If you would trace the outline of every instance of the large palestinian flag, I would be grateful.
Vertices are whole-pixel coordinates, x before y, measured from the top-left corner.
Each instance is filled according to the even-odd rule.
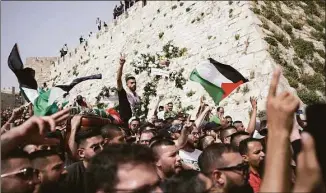
[[[200,83],[214,100],[215,104],[219,104],[222,99],[226,97],[236,88],[240,85],[248,81],[248,80],[243,77],[242,74],[232,67],[218,62],[211,58],[203,62],[196,66],[196,67],[192,72],[190,76],[190,80]]]

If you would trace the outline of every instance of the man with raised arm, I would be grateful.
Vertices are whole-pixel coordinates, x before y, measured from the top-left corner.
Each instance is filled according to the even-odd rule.
[[[133,111],[136,106],[139,105],[140,101],[140,97],[137,95],[136,90],[136,82],[135,77],[131,76],[126,77],[126,84],[127,88],[125,89],[123,88],[122,79],[121,81],[122,75],[123,67],[125,63],[125,55],[121,55],[119,63],[120,64],[118,69],[117,76],[117,86],[119,102],[119,108],[121,116],[124,122],[124,123],[128,123],[128,121],[132,116]]]

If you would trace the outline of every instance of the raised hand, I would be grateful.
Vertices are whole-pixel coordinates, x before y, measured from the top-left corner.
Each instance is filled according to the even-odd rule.
[[[299,107],[300,102],[298,98],[287,91],[285,91],[278,95],[276,95],[276,92],[281,72],[279,68],[274,71],[267,99],[267,113],[268,123],[270,128],[274,128],[276,130],[284,130],[290,133],[293,127],[293,122],[294,114]]]
[[[252,106],[253,109],[257,109],[257,97],[250,97],[250,102]]]
[[[120,52],[120,57],[119,61],[120,65],[124,65],[124,64],[126,60],[125,57],[126,59],[126,55],[121,53]]]
[[[45,137],[48,132],[52,132],[56,130],[55,129],[56,124],[52,117],[39,117],[33,116],[21,125],[16,128],[12,129],[18,131],[19,131],[19,135],[21,136],[21,141],[27,144],[33,144],[38,145],[43,144],[54,145],[59,143],[59,140],[51,138],[47,138]]]
[[[13,119],[17,119],[21,117],[24,111],[25,106],[21,106],[19,107],[14,109],[11,116]]]

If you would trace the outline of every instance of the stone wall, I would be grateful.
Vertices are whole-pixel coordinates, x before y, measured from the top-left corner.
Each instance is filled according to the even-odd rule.
[[[198,106],[200,96],[205,95],[208,103],[214,104],[200,84],[188,80],[190,74],[197,64],[206,58],[211,57],[218,61],[232,66],[248,78],[249,82],[240,86],[219,104],[224,107],[226,115],[232,115],[234,120],[242,120],[245,124],[249,122],[250,96],[258,96],[258,112],[263,115],[271,74],[279,62],[272,57],[269,51],[270,45],[264,39],[266,35],[261,17],[253,10],[254,2],[244,1],[186,1],[182,2],[172,1],[148,1],[148,5],[142,8],[141,1],[131,8],[128,13],[120,16],[115,23],[109,23],[107,29],[95,34],[84,43],[74,49],[66,56],[65,60],[61,59],[51,66],[50,77],[52,85],[67,83],[78,77],[102,73],[104,79],[85,82],[76,86],[70,93],[70,101],[78,94],[85,96],[89,102],[94,103],[103,86],[116,87],[116,73],[119,63],[120,52],[127,54],[124,74],[130,73],[137,78],[137,94],[144,95],[143,89],[151,79],[146,71],[136,74],[132,63],[138,60],[141,54],[147,54],[154,55],[162,52],[163,47],[172,41],[172,45],[187,50],[182,56],[171,59],[171,63],[167,70],[180,72],[187,81],[183,88],[176,88],[175,82],[163,79],[159,80],[156,93],[164,95],[163,105],[169,101],[177,102],[176,96],[180,96],[183,107]],[[278,92],[286,90],[296,93],[295,89],[291,88],[287,79],[282,75]],[[150,97],[150,106],[151,110],[156,102],[156,98]],[[116,97],[113,98],[111,102],[116,102]]]
[[[35,71],[35,77],[38,84],[38,86],[40,86],[45,82],[49,82],[50,80],[50,76],[52,67],[59,58],[57,57],[28,57],[26,60],[25,67],[30,67],[34,69]]]
[[[19,94],[20,93],[15,91],[15,87],[10,88],[12,89],[1,89],[1,109],[5,109],[9,107],[12,108],[18,107],[24,104],[23,96],[22,98]]]

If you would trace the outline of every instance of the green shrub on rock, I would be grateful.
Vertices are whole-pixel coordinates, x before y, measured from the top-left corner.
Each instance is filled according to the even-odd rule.
[[[299,38],[292,40],[292,46],[293,46],[296,53],[299,57],[303,59],[304,58],[312,58],[315,48],[312,42],[307,41],[300,38]]]
[[[298,96],[302,101],[304,103],[307,105],[310,105],[315,104],[319,102],[320,102],[320,98],[316,93],[315,91],[310,91],[303,89],[302,89],[297,92]]]

